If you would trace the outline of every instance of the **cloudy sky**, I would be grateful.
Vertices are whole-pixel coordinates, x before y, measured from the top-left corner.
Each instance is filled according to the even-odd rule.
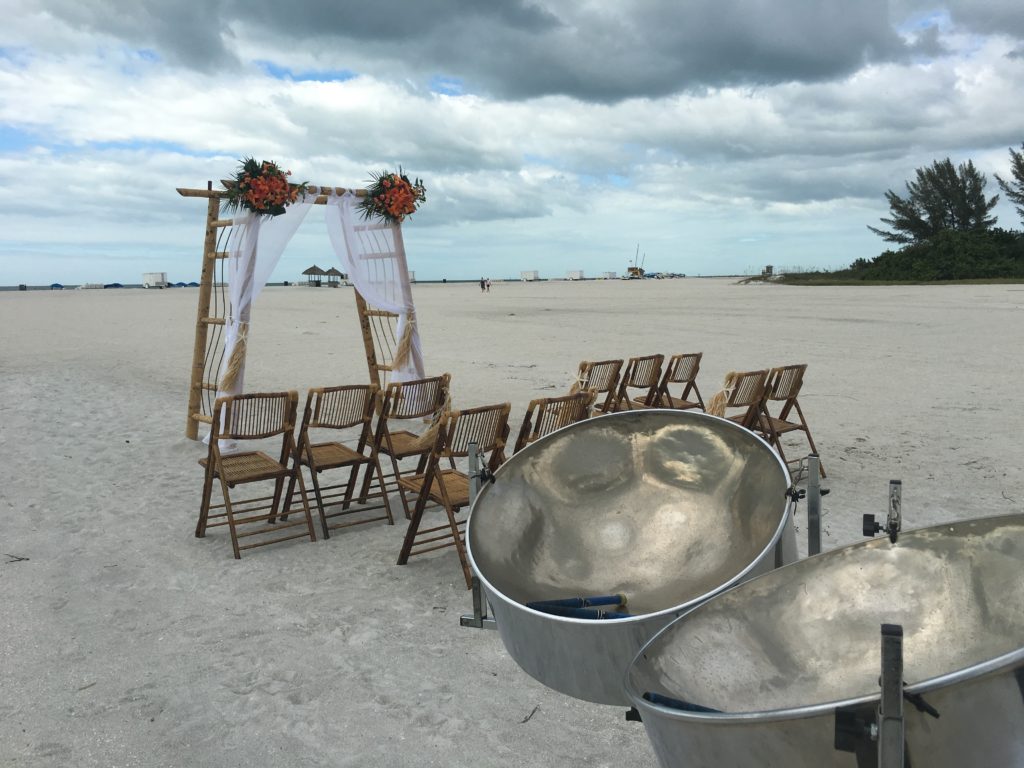
[[[205,204],[174,192],[228,176],[243,156],[277,160],[299,179],[325,185],[362,186],[371,171],[401,166],[427,184],[428,202],[404,227],[410,265],[422,279],[518,276],[519,270],[538,269],[544,277],[623,271],[639,245],[647,270],[737,275],[774,266],[833,268],[880,253],[886,245],[866,228],[888,213],[883,194],[935,159],[971,160],[990,177],[1009,173],[1009,147],[1024,143],[1024,15],[1019,0],[637,0],[373,0],[0,0],[0,283],[140,282],[143,271],[167,271],[172,281],[198,279]],[[332,257],[321,217],[314,210],[290,246],[273,279],[293,279],[311,262],[330,265]],[[996,211],[1001,226],[1021,227],[1012,207],[1001,201]]]

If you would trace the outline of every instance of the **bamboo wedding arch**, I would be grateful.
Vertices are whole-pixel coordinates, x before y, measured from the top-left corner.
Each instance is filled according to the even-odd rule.
[[[204,198],[208,201],[189,392],[185,433],[188,439],[199,439],[199,424],[211,424],[225,352],[225,328],[230,309],[227,293],[226,263],[231,250],[234,220],[230,218],[221,218],[222,203],[228,195],[224,189],[215,190],[209,181],[206,189],[177,188],[178,194],[184,197]],[[370,382],[384,387],[408,335],[399,339],[397,328],[399,314],[370,306],[358,290],[354,290],[357,314],[364,346]],[[319,187],[320,191],[331,190],[338,196],[348,191],[358,196],[365,196],[365,189],[329,188]],[[312,202],[318,205],[326,205],[329,197],[322,193]],[[239,351],[244,359],[245,346]]]

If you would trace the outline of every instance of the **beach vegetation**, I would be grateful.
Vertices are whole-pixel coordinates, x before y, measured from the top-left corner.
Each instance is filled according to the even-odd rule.
[[[1008,200],[1013,203],[1019,216],[1024,222],[1024,151],[1018,152],[1011,147],[1009,151],[1011,158],[1011,180],[1004,180],[996,173],[997,182]],[[1024,150],[1024,142],[1020,149]]]
[[[947,158],[916,170],[916,180],[906,182],[907,196],[902,197],[891,190],[885,192],[891,214],[889,218],[882,217],[881,221],[892,229],[888,231],[871,226],[867,227],[887,241],[902,244],[917,244],[925,242],[937,234],[948,230],[964,232],[987,230],[996,224],[996,217],[989,215],[999,200],[998,194],[987,198],[984,191],[987,181],[970,160],[957,166]]]
[[[948,158],[916,170],[915,179],[906,183],[907,195],[903,197],[890,190],[885,194],[890,206],[890,217],[881,219],[891,230],[868,227],[884,239],[902,247],[887,250],[873,258],[858,258],[846,269],[782,275],[778,281],[795,284],[832,284],[985,281],[1024,281],[1024,232],[996,227],[996,217],[990,214],[1000,197],[985,195],[986,178],[969,160],[956,167]],[[1000,187],[1024,219],[1024,152],[1011,149],[1011,180],[996,177]]]

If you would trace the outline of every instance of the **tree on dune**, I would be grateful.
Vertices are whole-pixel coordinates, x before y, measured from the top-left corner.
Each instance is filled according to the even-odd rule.
[[[903,244],[913,244],[925,242],[935,235],[946,230],[979,232],[989,230],[996,222],[996,217],[988,215],[997,203],[1000,196],[986,197],[984,191],[987,181],[984,175],[978,171],[970,160],[957,167],[948,158],[916,170],[916,180],[906,182],[908,196],[902,197],[891,190],[885,192],[892,216],[880,220],[892,229],[888,231],[868,225],[870,229],[887,241]]]
[[[1011,146],[1009,150],[1011,157],[1011,166],[1012,180],[1006,181],[996,174],[997,182],[1005,195],[1014,205],[1019,215],[1024,221],[1024,152],[1017,152]],[[1024,142],[1021,149],[1024,150]]]

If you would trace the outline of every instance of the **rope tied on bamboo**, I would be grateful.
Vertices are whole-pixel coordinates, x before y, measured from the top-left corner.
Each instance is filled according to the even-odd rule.
[[[246,354],[247,338],[249,323],[239,321],[237,334],[230,358],[218,385],[218,389],[223,392],[232,392],[238,378],[244,366]]]
[[[392,362],[392,366],[394,370],[403,368],[407,363],[411,353],[412,339],[413,331],[416,323],[415,310],[410,310],[406,316],[401,339],[400,337]]]
[[[722,417],[725,416],[726,408],[728,402],[736,386],[739,373],[734,371],[731,371],[726,374],[723,384],[723,389],[713,395],[708,402],[706,412],[711,415]]]
[[[422,452],[433,448],[437,438],[438,433],[451,407],[451,398],[450,391],[446,391],[444,403],[436,409],[431,418],[431,422],[427,429],[417,439],[412,445],[410,449],[415,452]]]

